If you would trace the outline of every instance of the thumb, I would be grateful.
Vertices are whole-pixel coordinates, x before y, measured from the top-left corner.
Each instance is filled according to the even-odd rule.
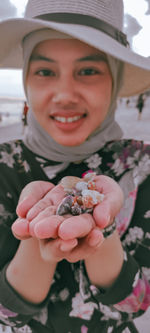
[[[24,240],[29,238],[31,237],[29,233],[29,223],[26,219],[20,218],[18,218],[12,225],[11,227],[13,235],[14,235],[14,237],[20,240]]]
[[[95,207],[93,212],[93,216],[96,223],[99,227],[103,228],[107,226],[108,225],[112,224],[115,217],[119,212],[123,205],[124,199],[123,193],[121,188],[120,187],[112,178],[105,176],[99,176],[98,178],[97,176],[96,186],[98,190],[104,194],[104,200],[96,206]]]

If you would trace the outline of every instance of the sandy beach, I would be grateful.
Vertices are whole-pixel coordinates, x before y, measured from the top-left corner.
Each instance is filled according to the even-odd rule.
[[[142,114],[141,120],[138,120],[138,112],[133,101],[127,107],[125,99],[120,103],[118,103],[118,107],[116,113],[116,119],[120,125],[124,133],[124,138],[133,138],[143,140],[150,143],[150,96],[146,102]],[[3,102],[0,99],[0,111],[2,114],[7,111],[7,117],[2,115],[3,119],[0,123],[0,142],[8,141],[12,139],[21,138],[23,134],[23,128],[21,122],[21,117],[23,105],[22,101],[13,102],[13,103],[7,101]],[[135,324],[139,333],[150,333],[150,308],[144,315],[139,318],[135,320]],[[128,329],[121,333],[130,333]],[[8,112],[10,114],[8,117]]]
[[[149,96],[146,100],[145,105],[142,112],[141,120],[138,120],[138,111],[136,107],[135,106],[135,102],[131,101],[129,105],[127,107],[125,99],[124,101],[123,99],[121,103],[118,103],[118,107],[116,113],[116,119],[117,121],[120,125],[122,129],[124,134],[122,135],[126,138],[133,138],[138,140],[142,140],[150,142],[150,98]]]

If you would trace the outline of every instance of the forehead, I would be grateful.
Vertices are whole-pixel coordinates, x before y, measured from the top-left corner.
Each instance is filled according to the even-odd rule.
[[[41,42],[37,44],[33,50],[32,55],[35,54],[52,55],[57,55],[61,56],[63,53],[67,53],[69,55],[74,57],[87,55],[90,54],[98,54],[102,56],[106,59],[106,54],[100,50],[97,49],[83,42],[76,39],[49,39],[51,40],[46,40]]]

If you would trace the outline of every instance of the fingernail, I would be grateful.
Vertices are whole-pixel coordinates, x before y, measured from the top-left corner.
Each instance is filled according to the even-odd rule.
[[[64,252],[70,251],[75,247],[76,247],[78,243],[77,239],[75,239],[75,240],[71,242],[71,244],[66,243],[65,245],[65,243],[60,245],[60,250]]]
[[[98,247],[103,243],[104,239],[103,234],[99,235],[96,239],[92,239],[90,240],[89,238],[89,242],[90,246],[94,247]]]

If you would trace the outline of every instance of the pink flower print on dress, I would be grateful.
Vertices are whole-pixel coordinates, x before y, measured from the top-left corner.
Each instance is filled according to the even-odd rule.
[[[138,310],[143,309],[145,294],[146,296],[146,284],[145,279],[139,279],[135,287],[134,288],[132,293],[122,301],[116,304],[115,303],[115,308],[120,311],[124,312],[129,313],[137,312]]]
[[[129,192],[128,196],[125,201],[124,204],[124,205],[120,211],[118,215],[117,213],[116,220],[115,218],[116,222],[117,230],[120,236],[120,237],[124,234],[128,227],[130,223],[133,213],[133,212],[135,208],[135,203],[137,195],[137,188],[130,192]]]
[[[70,317],[74,317],[79,318],[86,320],[91,320],[93,314],[95,309],[98,309],[98,305],[93,302],[89,302],[85,303],[84,302],[79,292],[73,297],[72,302],[72,309],[70,313],[69,314]]]
[[[141,309],[145,311],[147,310],[150,305],[150,281],[149,283],[147,279],[144,279],[145,283],[146,290],[144,299],[141,305]]]
[[[81,328],[81,333],[87,333],[88,331],[88,329],[84,324]]]
[[[1,304],[0,305],[0,318],[4,318],[15,317],[18,315],[17,313],[13,312],[6,308]]]

